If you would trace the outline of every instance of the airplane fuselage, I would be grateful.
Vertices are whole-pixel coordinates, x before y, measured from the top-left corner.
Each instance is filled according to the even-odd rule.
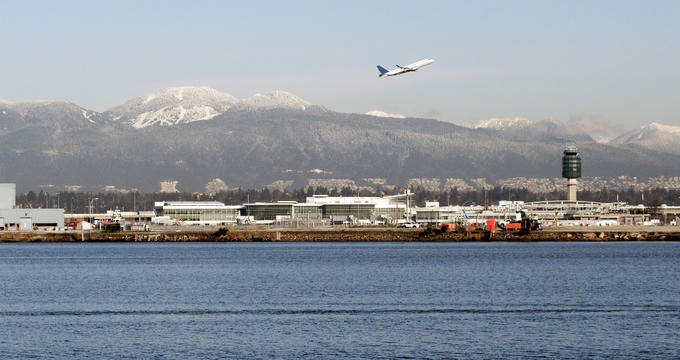
[[[419,68],[433,63],[435,60],[427,58],[429,59],[424,59],[410,64],[405,66],[395,65],[398,67],[392,70],[388,70],[379,65],[378,64],[378,68],[380,72],[379,77],[399,75],[408,72],[412,72],[418,70]]]

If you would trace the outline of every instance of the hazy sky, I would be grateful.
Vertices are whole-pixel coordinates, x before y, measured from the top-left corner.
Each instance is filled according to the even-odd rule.
[[[468,120],[518,116],[536,120],[552,118],[585,126],[593,122],[595,130],[627,130],[654,122],[680,126],[680,40],[680,1],[596,1],[500,1],[366,1],[84,1],[3,1],[0,25],[0,99],[16,102],[37,99],[66,100],[99,112],[138,96],[177,86],[208,86],[241,98],[280,89],[335,111],[360,113],[375,110],[460,123]],[[417,72],[394,77],[378,78],[377,63],[389,68],[427,57],[437,61]]]

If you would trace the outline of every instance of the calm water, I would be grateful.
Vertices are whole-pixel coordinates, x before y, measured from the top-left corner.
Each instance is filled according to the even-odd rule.
[[[77,244],[0,244],[0,358],[216,359],[357,359],[620,358],[680,358],[680,243],[476,243],[472,244],[424,243],[159,243]]]

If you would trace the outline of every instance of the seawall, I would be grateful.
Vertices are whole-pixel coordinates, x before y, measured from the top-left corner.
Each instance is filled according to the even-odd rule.
[[[507,232],[474,232],[470,233],[458,232],[443,232],[435,228],[408,229],[386,228],[375,228],[307,229],[303,230],[289,229],[240,230],[228,229],[219,229],[199,231],[174,231],[122,232],[81,232],[77,231],[65,232],[0,232],[0,242],[180,242],[351,242],[390,241],[409,242],[416,241],[439,242],[503,241],[512,242],[569,241],[680,241],[680,228],[640,227],[638,228],[583,228],[549,229],[529,233]]]

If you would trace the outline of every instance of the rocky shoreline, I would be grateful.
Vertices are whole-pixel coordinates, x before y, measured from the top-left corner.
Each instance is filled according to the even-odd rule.
[[[402,242],[468,242],[491,241],[523,242],[570,241],[680,241],[680,231],[673,228],[647,227],[629,229],[589,228],[549,229],[527,233],[509,232],[443,232],[435,228],[413,229],[375,228],[309,229],[302,230],[288,229],[241,230],[222,228],[209,231],[181,231],[115,232],[0,232],[0,242],[11,243],[72,242],[387,242],[391,241]]]

